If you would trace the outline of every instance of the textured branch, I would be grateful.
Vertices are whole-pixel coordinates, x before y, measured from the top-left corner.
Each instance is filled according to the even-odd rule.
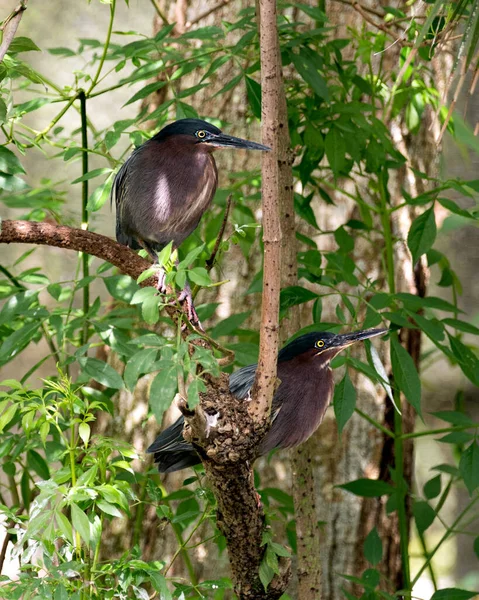
[[[3,30],[3,35],[2,42],[0,46],[0,62],[2,61],[14,37],[20,23],[23,13],[27,7],[26,5],[28,0],[22,0],[20,3],[5,20],[0,28]]]
[[[218,378],[205,375],[207,391],[201,395],[200,406],[192,411],[183,400],[179,405],[187,423],[185,438],[195,443],[202,460],[218,505],[218,527],[226,537],[231,567],[235,583],[235,592],[240,600],[276,600],[283,594],[290,576],[289,561],[280,562],[280,573],[276,575],[265,593],[259,578],[259,569],[263,556],[262,535],[264,528],[264,516],[255,488],[251,465],[260,436],[255,421],[248,411],[248,403],[242,403],[230,395],[227,375],[223,374]],[[0,243],[25,243],[50,246],[87,253],[109,262],[131,277],[135,279],[151,264],[126,247],[106,237],[89,231],[45,223],[6,220],[1,223]],[[178,318],[179,307],[169,305],[166,309],[173,319]],[[151,278],[142,282],[141,286],[156,285],[156,278]],[[210,344],[207,339],[195,340],[206,347]]]
[[[279,308],[281,245],[281,233],[279,209],[278,160],[279,97],[282,80],[277,58],[279,53],[277,25],[276,0],[259,0],[259,18],[262,100],[262,121],[263,143],[271,146],[272,151],[263,155],[262,170],[262,198],[264,257],[264,268],[260,333],[260,343],[258,367],[252,393],[251,412],[258,424],[265,424],[268,418],[275,386],[279,328]]]
[[[42,222],[3,220],[1,224],[0,235],[0,243],[26,243],[40,245],[45,245],[83,252],[100,258],[116,266],[124,273],[136,280],[145,269],[150,267],[151,263],[137,255],[135,252],[105,236],[92,232],[66,226],[60,226]],[[154,279],[150,278],[141,284],[146,286],[155,284]]]

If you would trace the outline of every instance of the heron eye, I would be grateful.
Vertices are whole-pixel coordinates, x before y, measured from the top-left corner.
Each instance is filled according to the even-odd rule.
[[[196,136],[201,139],[204,139],[206,136],[206,132],[203,130],[201,130],[196,132]]]
[[[324,345],[325,344],[323,340],[318,340],[315,345],[316,345],[317,348],[322,348]]]

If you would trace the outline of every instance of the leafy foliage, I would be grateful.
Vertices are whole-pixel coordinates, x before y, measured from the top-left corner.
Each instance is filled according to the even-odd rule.
[[[3,597],[84,598],[86,587],[90,598],[146,598],[154,592],[162,598],[199,598],[215,589],[215,600],[225,597],[232,585],[228,578],[198,583],[166,580],[171,563],[143,561],[136,529],[132,548],[117,560],[100,559],[105,524],[114,519],[141,519],[144,503],[154,504],[159,516],[173,529],[185,554],[192,534],[204,523],[221,551],[225,545],[213,521],[214,499],[197,474],[179,492],[167,496],[128,444],[98,435],[93,429],[100,412],[114,413],[114,394],[123,389],[134,391],[140,377],[150,376],[150,413],[160,424],[179,387],[188,381],[188,402],[193,407],[204,389],[203,376],[220,373],[215,355],[199,347],[191,351],[192,334],[186,340],[161,309],[167,300],[139,284],[155,270],[149,270],[136,282],[111,270],[111,266],[79,258],[77,275],[69,281],[50,281],[39,267],[23,268],[31,249],[12,264],[1,266],[0,366],[7,365],[27,349],[46,342],[50,352],[17,379],[3,381],[0,396],[0,465],[10,483],[12,503],[1,505],[16,552],[23,559],[20,581],[2,581]],[[286,76],[289,125],[294,149],[295,207],[298,219],[298,265],[301,285],[285,288],[281,294],[281,317],[286,319],[292,306],[305,305],[315,329],[335,330],[336,324],[322,322],[322,303],[329,295],[336,304],[336,318],[340,325],[374,327],[386,323],[391,329],[391,382],[379,356],[369,349],[366,363],[348,355],[335,361],[382,385],[394,403],[403,395],[421,417],[427,408],[421,405],[421,386],[415,362],[400,342],[398,331],[419,328],[431,342],[429,356],[457,367],[474,386],[479,384],[479,365],[474,337],[479,329],[459,316],[460,282],[447,257],[434,247],[437,238],[436,207],[475,224],[478,218],[477,206],[466,209],[445,195],[451,190],[473,202],[479,181],[429,180],[427,191],[413,197],[406,189],[401,205],[388,194],[389,179],[406,166],[406,158],[399,152],[381,115],[403,117],[410,136],[417,135],[425,108],[439,109],[438,95],[427,77],[428,64],[447,21],[440,21],[446,4],[435,1],[422,24],[412,22],[407,32],[411,45],[402,48],[393,84],[381,64],[373,66],[372,56],[386,47],[385,33],[352,32],[348,40],[332,34],[325,14],[317,7],[295,3],[296,21],[283,9],[280,15],[281,57]],[[66,220],[64,202],[69,186],[82,186],[82,215],[86,226],[109,198],[114,175],[129,149],[147,140],[146,121],[158,128],[171,119],[198,116],[195,94],[221,79],[223,85],[210,99],[242,91],[247,99],[246,118],[252,121],[261,114],[257,31],[252,7],[219,26],[195,27],[178,36],[173,25],[165,25],[153,36],[119,31],[105,42],[88,38],[76,41],[68,48],[48,48],[49,54],[79,61],[69,85],[58,86],[50,72],[38,73],[23,57],[39,49],[30,38],[16,37],[0,67],[0,120],[6,141],[0,148],[0,202],[27,220]],[[214,247],[229,192],[233,195],[233,232],[221,242],[218,260],[236,244],[245,258],[262,249],[254,208],[260,190],[259,170],[231,175],[227,188],[218,192],[214,205],[193,237],[185,242],[175,267],[167,247],[159,259],[168,270],[167,282],[183,289],[187,275],[209,301],[198,308],[201,319],[214,321],[208,333],[234,351],[238,365],[256,362],[258,337],[249,320],[249,309],[224,319],[218,318],[214,276],[204,267]],[[421,538],[440,515],[452,485],[465,485],[472,499],[459,520],[448,528],[446,538],[457,530],[473,509],[479,485],[478,423],[459,410],[436,413],[448,426],[440,442],[463,450],[424,485],[423,494],[404,489],[404,480],[389,472],[389,481],[361,478],[339,486],[344,492],[371,498],[387,497],[387,510],[395,512],[408,493],[413,500],[414,523]],[[396,242],[390,223],[398,209],[413,216],[406,242],[414,264],[423,259],[439,270],[438,286],[451,293],[452,302],[432,295],[422,298],[383,287],[382,280],[370,281],[354,258],[359,243],[384,256],[384,278],[394,281],[394,264],[388,262]],[[114,120],[101,130],[91,125],[90,100],[104,94],[115,104],[116,88],[132,89],[125,106],[138,103],[163,89],[168,92],[152,113],[141,109],[135,118]],[[380,572],[384,546],[375,527],[365,539],[364,556],[371,566],[359,577],[343,576],[365,589],[363,598],[390,598]],[[357,216],[331,231],[320,231],[314,210],[318,201],[333,205],[332,192],[342,192],[355,203]],[[284,524],[292,552],[296,552],[292,498],[283,490],[265,487],[260,493],[270,520]],[[334,409],[340,434],[346,430],[356,408],[356,395],[348,370],[335,388]],[[25,154],[52,148],[58,153],[52,159],[54,177],[33,185],[22,166]],[[267,532],[260,578],[266,589],[278,569],[278,558],[290,553]],[[51,355],[58,367],[38,389],[30,389],[26,382]],[[83,101],[87,111],[79,131],[71,134],[58,124],[63,115],[80,112]],[[24,117],[35,116],[47,105],[59,110],[43,130],[33,130]],[[470,21],[464,49],[468,66],[477,36],[477,22]],[[88,294],[99,280],[114,301],[109,307]],[[457,588],[436,591],[432,598],[472,598],[472,593]],[[59,177],[64,162],[77,166],[78,176],[66,185]],[[117,356],[122,366],[118,371],[94,349],[102,345]],[[97,157],[102,166],[88,169],[81,134],[89,136],[88,155]],[[335,240],[336,251],[322,251],[316,241],[325,234]],[[249,295],[262,291],[262,274],[260,270],[249,283]],[[366,182],[364,188],[342,185],[359,175]],[[420,50],[405,73],[400,68],[411,58],[412,44]],[[385,6],[386,15],[404,20],[404,12]],[[428,567],[434,553],[426,553],[419,575]],[[27,90],[32,99],[19,101],[18,89]],[[111,33],[116,3],[111,3]],[[402,433],[389,432],[395,441]],[[351,50],[354,60],[344,57]]]

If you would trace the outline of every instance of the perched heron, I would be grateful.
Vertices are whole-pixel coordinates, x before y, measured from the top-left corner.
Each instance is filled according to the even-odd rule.
[[[277,377],[280,381],[272,401],[270,429],[258,447],[257,456],[261,456],[276,448],[287,448],[299,445],[308,439],[320,425],[332,398],[334,385],[330,362],[340,351],[357,342],[385,334],[388,329],[371,329],[336,335],[328,332],[314,332],[302,335],[285,346],[278,354]],[[201,463],[200,458],[193,445],[185,441],[182,435],[184,418],[180,417],[176,422],[160,434],[147,451],[154,454],[154,458],[161,473],[172,472]],[[250,400],[250,392],[254,382],[257,365],[255,364],[240,369],[230,376],[229,387],[231,394],[241,401]]]
[[[212,151],[223,148],[270,151],[268,146],[223,134],[220,129],[202,120],[196,119],[182,119],[168,125],[153,137],[136,149],[123,165],[115,177],[112,194],[116,204],[116,235],[118,242],[134,249],[144,248],[154,261],[158,261],[157,252],[171,242],[176,249],[196,228],[204,212],[208,209],[216,191],[218,180],[217,168]],[[198,323],[188,282],[178,300],[186,300],[190,319]],[[165,292],[165,274],[163,270],[159,276],[158,290]]]

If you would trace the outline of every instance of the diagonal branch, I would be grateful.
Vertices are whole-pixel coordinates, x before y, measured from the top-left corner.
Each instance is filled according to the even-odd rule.
[[[248,411],[248,403],[240,402],[230,394],[228,376],[224,373],[217,378],[205,374],[206,392],[201,394],[201,404],[193,411],[186,406],[182,406],[187,424],[184,434],[186,440],[193,441],[199,450],[207,475],[218,505],[218,527],[226,538],[236,594],[239,600],[276,600],[284,593],[290,575],[289,560],[280,560],[278,573],[265,591],[260,581],[259,571],[264,552],[262,537],[264,526],[264,514],[254,487],[254,478],[251,466],[258,441],[258,434],[255,421]],[[152,264],[127,248],[107,237],[85,230],[39,222],[5,220],[1,222],[0,243],[23,243],[44,245],[83,252],[107,261],[124,273],[135,279]],[[166,306],[167,313],[174,319],[178,318],[180,309],[176,306]],[[140,283],[143,287],[156,285],[156,279],[152,277]],[[209,339],[203,339],[194,341],[208,347]],[[208,425],[208,416],[214,416],[215,427]]]
[[[23,13],[26,9],[28,0],[21,0],[20,3],[4,21],[0,29],[3,30],[3,35],[2,42],[0,46],[0,62],[2,62],[15,35],[21,20]]]

